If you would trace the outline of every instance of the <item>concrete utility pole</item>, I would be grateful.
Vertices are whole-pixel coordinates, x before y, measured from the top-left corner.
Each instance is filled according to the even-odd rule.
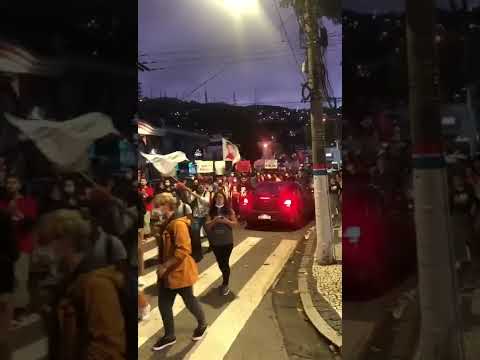
[[[325,123],[323,120],[322,93],[320,73],[321,59],[319,55],[321,50],[318,23],[318,15],[314,0],[305,0],[305,18],[304,25],[308,43],[307,55],[308,57],[308,65],[309,85],[311,93],[311,125],[313,169],[317,244],[317,251],[316,255],[317,261],[321,264],[330,264],[333,262],[332,239],[333,235],[329,203],[328,184],[328,178],[325,151],[326,141]]]
[[[407,8],[407,31],[410,121],[412,130],[415,213],[421,317],[420,352],[420,360],[463,360],[464,356],[462,332],[459,311],[454,248],[451,241],[447,180],[441,129],[439,99],[434,87],[434,29],[435,7],[434,0],[406,0]]]

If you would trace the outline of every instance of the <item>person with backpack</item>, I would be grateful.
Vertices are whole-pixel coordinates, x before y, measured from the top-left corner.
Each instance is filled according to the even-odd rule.
[[[203,257],[203,254],[201,242],[201,229],[205,226],[206,218],[208,214],[210,205],[210,196],[209,192],[205,190],[204,186],[200,183],[195,191],[187,187],[182,183],[178,183],[177,189],[189,193],[193,199],[191,203],[193,219],[192,222],[190,236],[191,234],[192,250],[193,256],[197,263],[201,261]]]
[[[176,210],[175,211],[175,218],[188,217],[190,221],[191,219],[192,221],[193,214],[191,206],[189,204],[187,195],[186,186],[182,183],[177,183],[176,185],[175,196],[177,200]]]
[[[154,345],[152,350],[157,351],[161,350],[176,343],[173,310],[174,301],[177,295],[181,296],[187,308],[197,320],[197,327],[192,334],[192,340],[197,341],[203,338],[208,328],[203,310],[193,291],[193,286],[198,279],[198,267],[192,256],[192,250],[189,232],[190,220],[186,217],[176,218],[177,200],[169,193],[162,193],[158,198],[159,209],[165,220],[161,225],[153,230],[156,235],[159,253],[159,263],[157,268],[158,284],[158,307],[160,311],[164,327],[164,334]]]
[[[107,236],[104,243],[106,256],[101,260],[94,244],[98,244],[96,227],[77,210],[60,209],[44,216],[38,225],[37,231],[41,239],[47,239],[57,258],[64,266],[64,278],[58,289],[54,300],[49,338],[49,360],[91,360],[110,359],[115,360],[136,359],[137,354],[136,339],[136,309],[129,314],[130,302],[136,303],[136,288],[133,297],[127,289],[129,282],[121,269],[115,263],[113,242]]]
[[[229,288],[230,268],[229,263],[234,244],[233,227],[238,224],[237,218],[235,213],[231,206],[228,202],[225,194],[221,192],[217,192],[214,196],[212,202],[206,224],[207,231],[209,242],[223,276],[223,282],[219,289],[221,296],[227,296],[230,292]]]

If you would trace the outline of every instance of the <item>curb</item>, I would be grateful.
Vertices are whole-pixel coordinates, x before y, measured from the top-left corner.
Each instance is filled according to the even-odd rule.
[[[304,311],[310,321],[320,334],[339,349],[342,347],[342,337],[335,329],[334,330],[320,314],[315,307],[310,293],[307,281],[307,275],[310,269],[307,266],[312,264],[313,257],[309,256],[304,253],[301,265],[298,272],[298,285],[299,293]],[[309,240],[313,227],[305,235],[305,240]]]

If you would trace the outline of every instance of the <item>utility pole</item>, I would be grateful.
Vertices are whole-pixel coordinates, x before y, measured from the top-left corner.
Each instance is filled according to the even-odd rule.
[[[205,88],[204,95],[205,99],[205,103],[208,103],[208,98],[207,91]]]
[[[237,105],[236,94],[234,90],[233,95],[233,104],[236,105]]]
[[[326,141],[325,123],[323,119],[323,108],[322,104],[323,96],[323,91],[321,87],[322,80],[320,76],[321,59],[319,55],[322,50],[320,46],[320,40],[318,25],[318,9],[315,5],[317,1],[311,0],[305,0],[305,19],[304,24],[308,45],[308,50],[307,48],[309,84],[311,99],[311,124],[312,146],[313,171],[315,206],[317,243],[316,259],[321,264],[325,265],[333,262],[332,240],[333,234],[329,203],[327,166],[325,153]]]
[[[472,42],[469,26],[471,15],[471,10],[469,0],[462,0],[463,30],[465,34],[464,47],[464,76],[466,83],[466,95],[467,117],[470,130],[470,155],[474,156],[476,152],[476,144],[478,136],[478,130],[476,118],[474,111],[473,98],[475,91],[475,85],[470,76],[472,62],[470,59],[470,50]]]
[[[407,8],[407,36],[409,87],[409,105],[413,147],[413,171],[419,286],[421,317],[420,346],[420,360],[464,360],[462,329],[460,325],[459,300],[455,267],[455,256],[450,235],[447,180],[441,129],[439,99],[434,87],[434,29],[435,7],[434,0],[406,0]]]

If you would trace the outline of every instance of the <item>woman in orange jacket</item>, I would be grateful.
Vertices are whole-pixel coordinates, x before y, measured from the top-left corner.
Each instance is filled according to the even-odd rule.
[[[198,270],[196,262],[192,257],[192,248],[189,232],[190,220],[186,217],[175,219],[176,200],[169,192],[158,195],[159,210],[163,218],[167,219],[157,230],[157,239],[159,251],[159,262],[157,270],[158,280],[158,305],[162,318],[165,332],[163,337],[159,339],[153,347],[154,351],[161,350],[176,343],[173,312],[173,306],[177,293],[181,296],[187,308],[196,318],[198,325],[192,336],[192,340],[197,341],[203,338],[207,328],[205,316],[200,304],[193,294],[193,286],[198,278]]]

